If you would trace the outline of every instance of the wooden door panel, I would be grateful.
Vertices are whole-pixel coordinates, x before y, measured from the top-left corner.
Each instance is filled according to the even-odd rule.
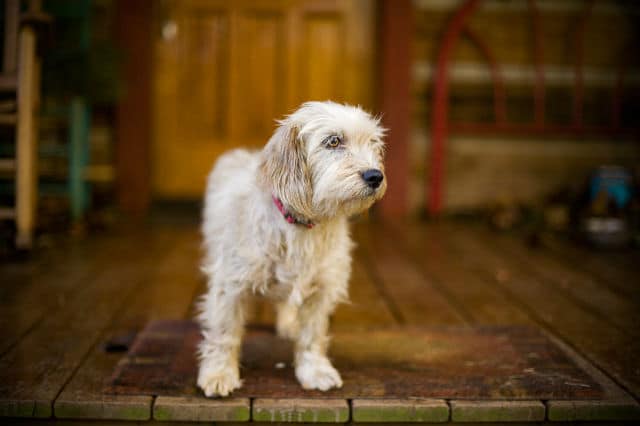
[[[271,1],[167,0],[158,13],[157,32],[155,43],[153,175],[152,179],[155,196],[166,198],[201,198],[206,176],[217,157],[226,150],[240,146],[257,148],[262,147],[275,128],[275,120],[290,112],[304,101],[332,99],[370,106],[372,73],[372,0],[277,0]]]
[[[225,11],[198,11],[198,14],[189,14],[181,20],[183,24],[178,27],[184,29],[182,39],[184,46],[180,49],[179,68],[179,85],[177,94],[179,101],[179,122],[186,141],[205,142],[211,139],[220,140],[227,138],[227,111],[225,107],[228,103],[229,91],[229,67],[230,39],[229,34],[230,20],[229,13]]]
[[[303,86],[300,91],[305,99],[344,101],[344,71],[341,66],[344,62],[343,57],[344,34],[341,15],[337,13],[306,14],[303,20],[304,43],[302,49],[305,54],[301,55],[303,65],[301,79]]]
[[[239,54],[242,63],[238,65],[237,112],[235,117],[238,122],[237,138],[245,140],[252,146],[258,147],[264,144],[265,135],[273,131],[275,119],[288,111],[286,100],[287,93],[286,82],[289,73],[286,62],[286,25],[284,13],[260,10],[247,12],[240,17],[239,28],[240,37]]]

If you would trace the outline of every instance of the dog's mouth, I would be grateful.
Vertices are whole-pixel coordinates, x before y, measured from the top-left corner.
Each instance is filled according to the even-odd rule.
[[[377,194],[379,190],[379,188],[373,188],[367,187],[365,191],[364,199],[365,198],[375,197]]]

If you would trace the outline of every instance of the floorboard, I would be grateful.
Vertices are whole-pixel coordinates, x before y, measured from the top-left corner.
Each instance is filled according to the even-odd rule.
[[[556,290],[555,285],[539,278],[531,266],[518,263],[511,257],[511,253],[496,243],[495,239],[487,235],[485,231],[470,228],[449,233],[449,240],[458,246],[461,251],[467,251],[468,255],[463,258],[476,274],[485,277],[510,295],[511,303],[526,311],[537,323],[575,347],[584,355],[606,371],[635,395],[639,395],[640,387],[640,371],[637,367],[638,340],[612,327],[599,316],[585,309],[572,298]]]
[[[47,315],[53,315],[64,307],[80,286],[86,284],[103,266],[98,259],[87,254],[95,252],[113,252],[117,243],[117,239],[106,237],[100,237],[87,242],[82,241],[76,244],[64,243],[57,250],[45,250],[37,253],[35,258],[22,263],[3,266],[0,273],[3,278],[3,284],[0,288],[0,335],[4,337],[0,342],[0,357],[4,354],[27,332]]]
[[[603,250],[588,249],[578,246],[576,242],[567,240],[559,236],[547,233],[541,235],[541,246],[548,254],[573,267],[578,268],[586,272],[594,279],[620,296],[640,305],[640,284],[638,280],[637,264],[633,267],[622,265],[618,262],[612,261],[607,252]]]
[[[351,330],[355,329],[364,330],[396,325],[400,323],[394,315],[392,309],[376,285],[370,270],[366,266],[358,249],[355,254],[352,266],[352,275],[349,286],[349,302],[338,306],[332,317],[331,330]]]
[[[349,333],[368,344],[367,338],[392,332],[451,326],[464,330],[477,330],[485,326],[535,326],[549,334],[602,382],[611,382],[612,393],[604,401],[529,401],[527,407],[535,407],[537,419],[606,421],[640,419],[640,406],[624,390],[640,398],[640,370],[638,366],[640,327],[640,295],[637,251],[600,252],[545,234],[537,247],[530,247],[515,233],[496,233],[478,224],[448,221],[419,223],[377,223],[366,221],[354,225],[355,242],[350,289],[351,303],[338,306],[330,324],[337,348],[349,348],[340,340]],[[237,398],[226,403],[198,396],[106,395],[103,388],[124,353],[104,351],[120,342],[125,350],[135,333],[152,320],[193,319],[194,302],[207,286],[197,266],[201,255],[197,223],[163,221],[136,230],[123,229],[41,250],[34,258],[0,265],[0,417],[54,417],[75,424],[90,419],[187,421],[248,420],[254,408],[248,398]],[[399,421],[434,415],[459,418],[480,419],[483,415],[512,422],[523,417],[522,404],[513,407],[437,400],[423,402],[395,400],[386,394],[388,405],[359,399],[342,411],[352,418],[383,415]],[[317,403],[302,397],[257,401],[262,414],[268,401],[278,415],[290,416],[305,408],[313,417]],[[271,304],[260,301],[254,305],[251,323],[270,327],[276,320]],[[404,345],[396,343],[380,349],[393,351]]]
[[[391,237],[381,229],[369,229],[364,232],[356,233],[357,241],[362,245],[361,256],[368,269],[374,276],[385,299],[390,301],[399,323],[409,325],[459,325],[468,323],[463,312],[457,309],[437,287],[426,277],[412,260],[404,255],[401,245]]]
[[[600,318],[604,322],[624,333],[636,337],[640,337],[640,304],[617,294],[587,273],[582,266],[568,264],[548,255],[545,251],[533,246],[527,246],[520,240],[504,236],[495,235],[491,242],[503,253],[509,253],[509,256],[523,266],[541,281],[546,283],[555,291],[562,294],[585,310]],[[492,237],[486,230],[483,234],[488,238]]]
[[[448,241],[448,231],[439,225],[426,227],[420,224],[413,224],[397,228],[397,232],[406,244],[405,256],[413,258],[415,262],[433,282],[438,283],[438,287],[448,294],[448,299],[461,311],[465,313],[468,323],[477,325],[504,324],[531,324],[531,319],[521,308],[509,302],[504,292],[489,283],[483,277],[465,270],[463,258],[465,255],[462,251],[452,248]]]
[[[89,350],[104,329],[118,312],[127,298],[160,259],[168,239],[165,233],[150,235],[138,244],[119,246],[116,255],[112,256],[110,251],[95,254],[102,256],[103,270],[77,292],[61,312],[47,317],[0,359],[0,413],[5,415],[47,417],[52,415],[53,402],[65,384],[87,355]]]
[[[201,281],[197,266],[199,252],[196,238],[193,232],[176,235],[166,246],[170,252],[146,276],[142,283],[128,299],[126,307],[118,314],[93,346],[89,355],[55,401],[54,413],[57,418],[102,418],[126,420],[146,420],[150,418],[152,398],[148,396],[104,396],[104,387],[122,354],[105,352],[105,342],[113,337],[142,329],[147,322],[156,319],[184,319],[190,314],[192,296]]]

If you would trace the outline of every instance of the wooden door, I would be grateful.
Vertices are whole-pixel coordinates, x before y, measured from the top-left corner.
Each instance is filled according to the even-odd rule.
[[[154,122],[152,163],[154,196],[162,198],[201,198],[204,188],[206,175],[221,152],[237,147],[259,148],[264,145],[275,127],[275,121],[307,100],[333,100],[371,106],[374,71],[373,52],[374,39],[373,24],[373,0],[276,0],[272,1],[240,0],[166,0],[159,4],[156,16],[154,91]]]

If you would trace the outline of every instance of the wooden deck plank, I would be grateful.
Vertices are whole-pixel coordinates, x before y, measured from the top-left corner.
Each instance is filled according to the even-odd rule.
[[[627,298],[635,303],[640,303],[639,275],[636,264],[630,267],[612,259],[607,252],[581,247],[569,241],[565,241],[559,237],[548,233],[541,235],[541,246],[548,254],[557,258],[567,264],[585,271],[591,276],[623,297]]]
[[[363,249],[363,257],[367,267],[376,277],[386,298],[391,300],[400,317],[403,324],[416,325],[460,325],[466,322],[464,317],[421,272],[414,262],[407,257],[398,243],[387,234],[376,228],[372,228],[358,234]]]
[[[355,254],[352,269],[352,276],[350,282],[349,292],[350,302],[346,304],[339,305],[332,317],[331,329],[335,331],[339,330],[368,329],[394,325],[398,323],[384,298],[380,293],[373,280],[370,272],[362,261],[362,253],[358,249]]]
[[[410,224],[403,226],[393,226],[393,234],[388,231],[385,238],[401,238],[408,247],[404,254],[408,257],[412,257],[416,263],[430,279],[438,285],[457,309],[463,312],[468,322],[472,324],[531,324],[531,320],[527,314],[508,300],[504,292],[492,285],[482,278],[465,270],[461,258],[462,253],[452,248],[448,243],[448,231],[437,225]]]
[[[42,316],[19,343],[0,358],[0,415],[50,416],[52,401],[51,396],[61,392],[53,406],[54,415],[72,419],[148,419],[152,412],[158,421],[192,421],[234,418],[238,421],[246,419],[250,404],[248,399],[241,399],[238,416],[220,409],[216,401],[202,397],[157,399],[152,406],[152,397],[109,396],[101,394],[102,385],[121,355],[102,352],[101,343],[109,337],[142,325],[149,319],[184,318],[192,315],[191,300],[202,284],[197,268],[197,238],[193,229],[185,228],[173,232],[165,241],[153,237],[145,253],[139,240],[128,247],[123,242],[109,253],[108,244],[96,250],[98,257],[90,262],[85,251],[65,264],[64,255],[54,261],[41,259],[24,269],[19,266],[10,273],[16,279],[6,290],[12,299],[0,300],[0,306],[14,302],[18,306],[36,304],[40,296],[46,303],[33,312]],[[371,233],[356,252],[351,292],[353,303],[339,308],[333,323],[333,329],[344,330],[378,328],[403,324],[440,323],[505,324],[534,323],[559,336],[638,395],[638,386],[636,354],[640,352],[631,332],[626,334],[603,319],[603,313],[568,291],[558,291],[558,279],[536,273],[537,262],[522,260],[523,253],[513,257],[510,246],[472,228],[430,224],[414,226],[402,225],[381,231],[379,226],[363,228]],[[548,420],[603,421],[639,419],[638,404],[614,384],[616,391],[601,401],[547,401]],[[603,286],[605,297],[626,295],[624,287],[604,286],[603,280],[611,278],[606,272],[602,278],[553,253],[545,252],[542,256],[553,259],[549,264],[571,279],[591,278],[591,285]],[[304,401],[297,406],[286,399],[269,408],[256,399],[265,420],[309,419],[320,413]],[[61,287],[69,289],[63,305],[52,298]],[[408,414],[415,400],[398,402],[399,410]],[[60,279],[74,282],[58,283],[46,276],[52,273]],[[262,312],[261,318],[272,322],[274,314]],[[610,381],[606,376],[592,368],[590,373]],[[518,409],[504,411],[514,420]],[[618,259],[614,265],[625,265],[624,259]],[[81,275],[73,265],[85,269]],[[354,399],[352,420],[356,420]]]
[[[127,305],[101,336],[98,342],[107,341],[109,337],[131,330],[139,330],[151,319],[183,319],[190,313],[193,294],[199,286],[201,279],[197,265],[198,255],[198,240],[194,232],[182,232],[167,246],[172,248],[168,255],[143,277],[143,283],[128,299]],[[150,419],[152,398],[148,396],[122,396],[104,395],[103,390],[122,354],[105,352],[101,344],[95,344],[89,356],[55,401],[54,408],[55,417],[62,418],[144,420]],[[164,401],[159,416],[169,416],[177,401]],[[196,408],[202,406],[206,412],[206,404],[192,405],[189,411],[195,417],[189,420],[197,420],[196,416],[203,415]],[[105,406],[115,405],[116,409],[105,410]],[[190,403],[197,403],[200,398],[195,398]],[[248,411],[249,404],[248,399],[245,403]]]
[[[640,372],[637,368],[638,341],[621,333],[578,305],[574,301],[560,293],[554,291],[554,287],[542,281],[528,268],[514,262],[509,253],[497,247],[494,239],[471,228],[465,228],[464,231],[451,231],[448,239],[467,255],[460,258],[477,274],[485,277],[511,295],[512,302],[520,306],[529,313],[536,322],[576,347],[588,358],[607,371],[636,395],[640,393]]]
[[[3,354],[17,342],[19,338],[43,318],[47,314],[51,315],[58,310],[64,308],[65,304],[73,297],[73,292],[93,275],[94,269],[99,260],[86,255],[90,251],[113,250],[113,241],[105,238],[95,241],[70,244],[64,241],[58,250],[46,250],[25,262],[3,265],[0,269],[0,274],[3,278],[3,284],[0,288],[0,335],[4,337],[0,342],[0,355]]]
[[[85,357],[105,326],[110,322],[128,296],[158,260],[156,254],[164,250],[167,239],[165,233],[159,236],[153,234],[133,244],[123,244],[115,258],[102,258],[105,271],[95,277],[90,286],[82,291],[57,315],[49,316],[0,359],[0,414],[4,416],[22,416],[49,417],[52,413],[54,399]],[[95,256],[104,256],[109,253],[96,253]]]
[[[581,267],[575,268],[550,256],[543,250],[526,246],[521,240],[504,236],[494,236],[493,243],[503,251],[523,265],[542,282],[548,283],[549,287],[571,299],[583,308],[598,316],[606,323],[618,328],[622,333],[626,333],[636,337],[640,337],[640,304],[617,294],[604,285],[596,281]]]

